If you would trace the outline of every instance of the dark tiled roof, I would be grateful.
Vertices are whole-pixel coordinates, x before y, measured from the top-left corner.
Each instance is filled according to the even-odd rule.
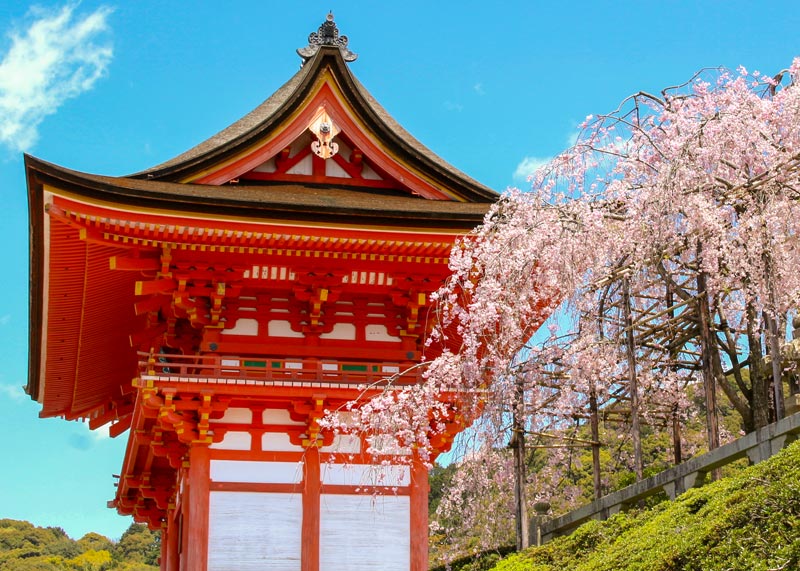
[[[378,137],[404,161],[430,176],[437,184],[472,202],[493,202],[499,197],[496,192],[471,178],[439,157],[410,134],[387,112],[352,74],[344,61],[338,48],[323,45],[314,57],[274,94],[244,117],[205,141],[182,154],[153,168],[131,175],[131,177],[178,181],[185,178],[233,155],[276,126],[299,106],[312,88],[316,77],[326,68],[330,68],[343,92],[371,130]]]

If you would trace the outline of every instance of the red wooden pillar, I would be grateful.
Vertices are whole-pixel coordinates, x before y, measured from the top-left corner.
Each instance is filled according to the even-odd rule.
[[[159,560],[159,568],[162,570],[167,570],[169,565],[168,560],[168,543],[171,531],[169,523],[169,516],[170,512],[168,509],[167,522],[161,527],[161,540]]]
[[[320,498],[321,480],[320,459],[319,450],[315,445],[307,449],[304,458],[304,482],[302,528],[301,571],[319,571],[320,545],[319,539],[320,529]]]
[[[179,571],[179,551],[180,539],[179,535],[181,532],[177,512],[174,508],[167,511],[167,524],[163,530],[162,535],[162,549],[161,568],[165,571]]]
[[[195,444],[190,447],[189,458],[188,483],[188,510],[184,507],[185,511],[184,524],[188,529],[187,540],[184,551],[185,555],[185,570],[190,571],[206,571],[208,558],[209,502],[210,464],[210,452],[208,446]]]
[[[428,571],[428,494],[429,490],[428,471],[423,462],[415,455],[412,461],[411,468],[410,503],[410,571]]]
[[[189,540],[188,526],[187,523],[189,517],[188,506],[189,490],[185,483],[182,495],[182,506],[179,518],[180,523],[179,530],[180,538],[179,542],[178,571],[189,571],[187,565],[187,547]],[[184,482],[188,480],[188,470],[184,468]]]

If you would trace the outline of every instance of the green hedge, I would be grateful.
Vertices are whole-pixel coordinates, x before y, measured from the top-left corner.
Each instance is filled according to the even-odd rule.
[[[557,539],[544,546],[513,555],[498,563],[494,571],[735,571],[800,570],[800,442],[796,442],[770,460],[748,468],[736,475],[687,492],[672,502],[665,502],[652,509],[618,514],[604,522],[590,521],[569,536]]]

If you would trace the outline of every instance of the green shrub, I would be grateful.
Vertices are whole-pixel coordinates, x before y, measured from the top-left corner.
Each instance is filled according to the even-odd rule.
[[[495,567],[495,571],[682,571],[766,571],[770,569],[800,569],[800,442],[796,442],[768,461],[748,468],[733,476],[687,492],[673,502],[664,502],[652,509],[619,514],[604,522],[590,521],[569,536],[557,539],[543,546],[510,556]]]

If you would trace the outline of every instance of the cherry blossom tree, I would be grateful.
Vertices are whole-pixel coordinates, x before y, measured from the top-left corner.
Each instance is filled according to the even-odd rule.
[[[656,94],[637,93],[610,114],[587,117],[577,143],[534,174],[530,191],[510,190],[488,213],[483,224],[457,244],[451,255],[452,276],[435,297],[437,313],[429,344],[441,355],[427,364],[425,384],[386,392],[354,408],[348,429],[393,434],[427,462],[440,450],[441,436],[455,425],[484,431],[481,448],[496,468],[498,442],[509,444],[524,458],[526,437],[562,431],[577,421],[590,423],[595,472],[595,494],[600,495],[598,414],[618,413],[629,423],[634,447],[634,471],[642,478],[640,424],[669,420],[673,431],[676,463],[680,461],[680,423],[687,413],[687,385],[702,385],[709,449],[720,445],[716,392],[719,388],[740,414],[744,430],[753,430],[783,416],[782,346],[788,321],[800,305],[800,87],[800,58],[789,67],[774,77],[746,71],[705,70],[686,83]],[[549,334],[533,334],[550,317]]]

